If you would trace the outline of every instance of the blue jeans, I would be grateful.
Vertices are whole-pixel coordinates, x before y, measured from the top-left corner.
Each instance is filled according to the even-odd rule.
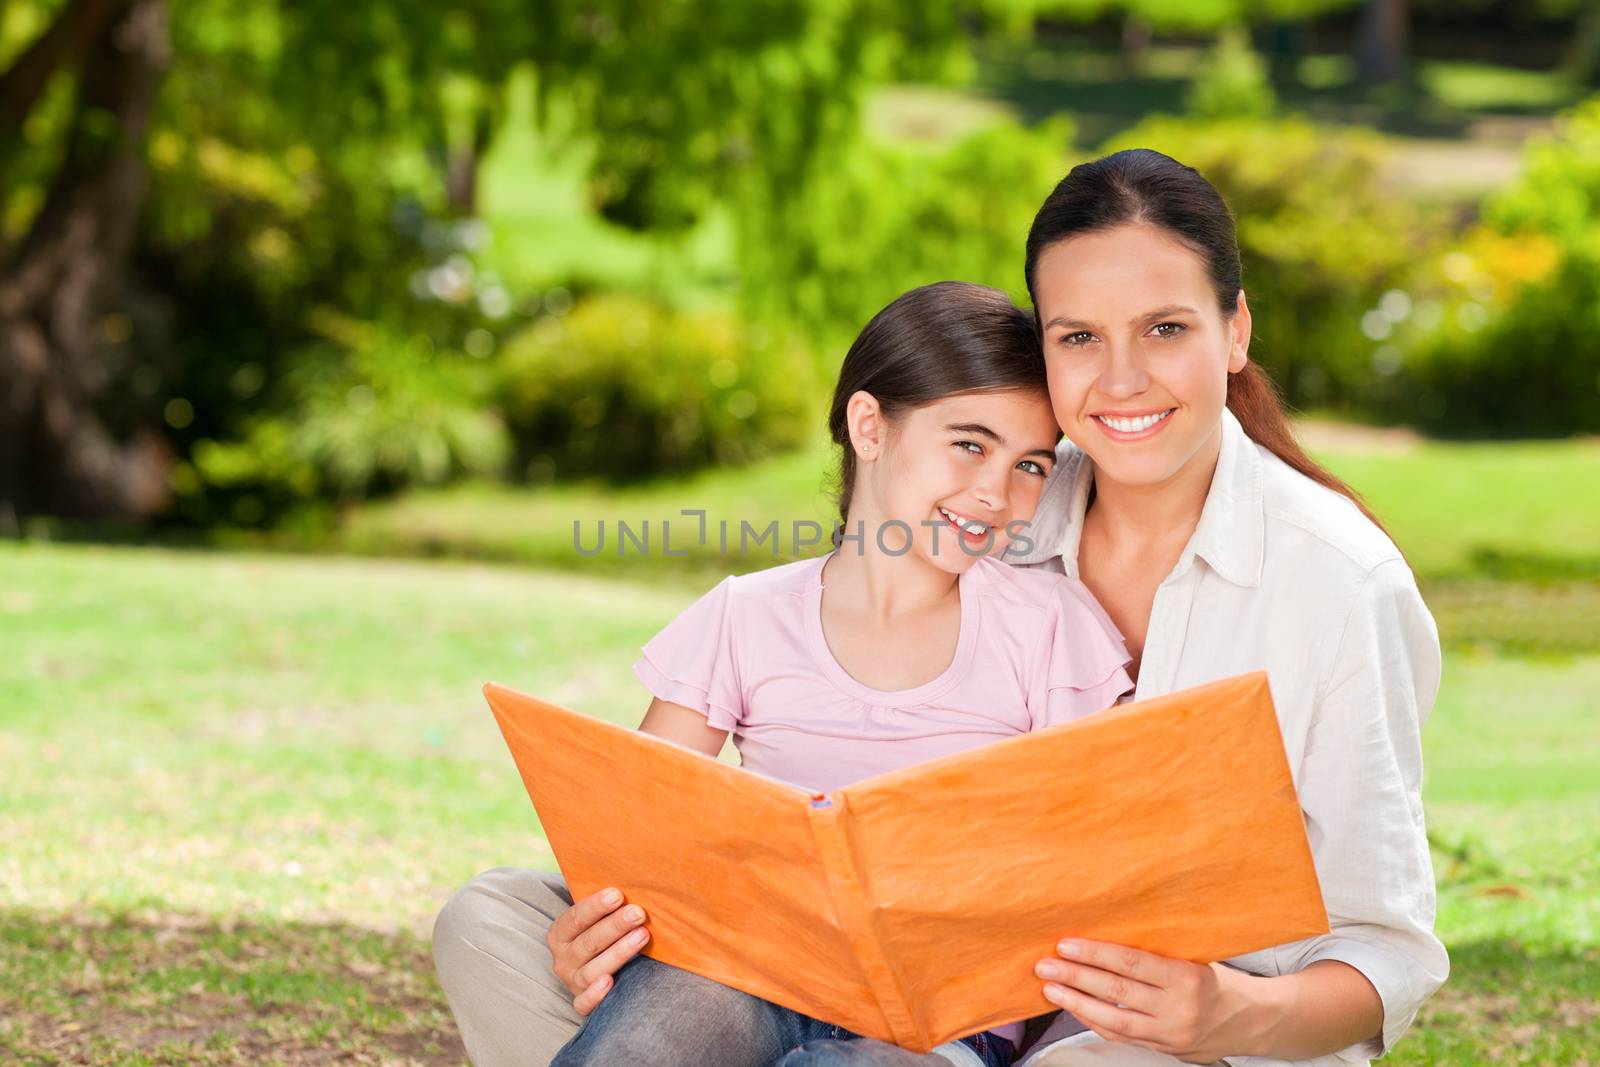
[[[950,1067],[950,1060],[933,1053],[921,1054],[859,1035],[641,955],[617,972],[614,987],[552,1061],[551,1067],[831,1067]],[[1015,1054],[1009,1041],[987,1032],[961,1039],[986,1067],[1009,1067]]]

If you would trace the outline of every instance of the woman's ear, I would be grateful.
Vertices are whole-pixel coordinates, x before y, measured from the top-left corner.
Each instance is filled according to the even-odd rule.
[[[1244,290],[1238,292],[1235,312],[1231,320],[1231,341],[1227,367],[1228,373],[1239,373],[1248,364],[1248,351],[1251,338],[1252,321]]]
[[[852,447],[856,453],[858,461],[872,461],[882,452],[885,425],[881,407],[876,397],[864,390],[857,390],[847,401],[846,421]]]

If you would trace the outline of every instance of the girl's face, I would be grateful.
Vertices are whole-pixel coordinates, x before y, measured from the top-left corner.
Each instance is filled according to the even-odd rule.
[[[1044,390],[1011,390],[952,395],[884,421],[871,394],[859,392],[851,398],[850,423],[858,465],[851,524],[845,533],[854,534],[856,521],[864,521],[866,542],[858,551],[882,549],[897,555],[911,533],[909,551],[948,573],[960,574],[979,557],[1003,550],[1011,539],[1006,527],[1014,520],[1031,520],[1044,482],[1055,461],[1054,445],[1061,435]],[[878,529],[883,529],[881,545],[875,544]],[[885,526],[897,519],[905,528]]]
[[[1065,239],[1045,249],[1036,264],[1035,287],[1053,410],[1066,436],[1093,459],[1098,478],[1131,486],[1157,486],[1214,461],[1220,442],[1220,418],[1226,400],[1227,374],[1244,369],[1250,334],[1250,315],[1241,292],[1233,316],[1222,315],[1202,256],[1165,231],[1148,224],[1132,223]]]

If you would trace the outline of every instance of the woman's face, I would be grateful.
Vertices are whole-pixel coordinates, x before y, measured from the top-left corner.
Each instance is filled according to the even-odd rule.
[[[961,573],[981,556],[1003,550],[1010,540],[1006,527],[1014,520],[1031,520],[1045,479],[1055,460],[1054,446],[1061,435],[1043,389],[957,394],[909,411],[886,423],[877,411],[877,401],[864,391],[852,396],[850,418],[858,465],[851,524],[845,532],[854,534],[858,518],[866,522],[867,549],[872,549],[877,527],[898,519],[906,528],[884,528],[883,547],[897,555],[911,532],[910,551],[948,573]]]
[[[1209,471],[1220,445],[1220,420],[1226,397],[1227,375],[1246,366],[1251,320],[1242,292],[1233,315],[1221,314],[1202,256],[1165,231],[1147,224],[1132,223],[1065,239],[1045,249],[1036,264],[1035,285],[1053,410],[1066,436],[1091,456],[1099,479],[1132,486],[1158,486],[1202,465]]]

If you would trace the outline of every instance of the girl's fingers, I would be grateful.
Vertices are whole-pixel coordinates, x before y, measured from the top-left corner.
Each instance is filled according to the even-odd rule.
[[[580,899],[558,917],[551,925],[548,938],[552,949],[571,943],[597,922],[620,907],[623,901],[621,892],[613,888],[608,888]]]
[[[1066,986],[1113,1005],[1123,1005],[1136,1011],[1151,1015],[1157,1014],[1163,1002],[1163,990],[1115,973],[1084,965],[1057,960],[1045,960],[1036,965],[1036,976]]]
[[[606,948],[575,971],[570,985],[587,993],[595,983],[614,974],[625,964],[642,950],[649,940],[648,931],[639,927]]]
[[[602,917],[577,936],[571,944],[572,955],[587,967],[587,962],[600,956],[614,945],[623,940],[636,928],[642,926],[645,920],[645,914],[639,906],[630,904]]]
[[[609,975],[599,978],[575,997],[573,1002],[575,1011],[581,1016],[586,1016],[595,1009],[612,986],[613,980]]]

